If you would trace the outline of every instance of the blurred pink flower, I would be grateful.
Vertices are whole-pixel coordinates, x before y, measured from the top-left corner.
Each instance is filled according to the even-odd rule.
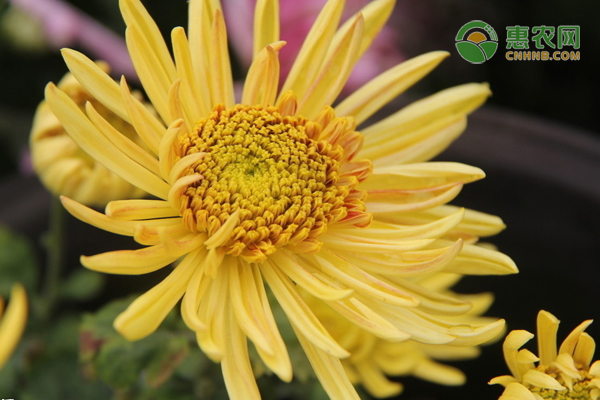
[[[131,61],[123,38],[110,30],[91,17],[85,14],[74,7],[60,0],[9,0],[14,6],[27,13],[42,23],[47,42],[57,48],[78,45],[84,48],[93,54],[95,58],[104,60],[110,64],[113,72],[118,75],[122,74],[132,78],[137,77]]]
[[[280,38],[288,43],[279,53],[282,79],[286,77],[294,61],[309,30],[327,0],[305,0],[301,2],[294,0],[280,0]],[[354,90],[380,73],[396,65],[405,59],[397,47],[398,37],[398,32],[388,25],[384,27],[369,49],[356,65],[344,90]],[[253,22],[256,0],[226,0],[222,2],[229,38],[235,52],[243,66],[247,68],[251,64],[253,48]],[[346,20],[371,1],[368,0],[347,0],[342,22]]]

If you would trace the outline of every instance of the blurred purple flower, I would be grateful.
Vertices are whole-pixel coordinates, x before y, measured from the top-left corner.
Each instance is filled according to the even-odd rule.
[[[57,48],[78,45],[93,54],[95,58],[104,60],[110,64],[114,73],[119,75],[123,74],[130,78],[137,78],[123,38],[113,32],[91,17],[85,14],[74,7],[60,0],[8,0],[15,6],[39,21],[42,25],[46,36],[45,39],[53,46]]]
[[[288,43],[279,53],[282,81],[286,77],[298,53],[305,38],[318,14],[327,0],[305,0],[301,2],[293,0],[280,0],[280,38]],[[380,73],[396,65],[405,59],[397,47],[398,37],[398,32],[389,25],[384,27],[369,49],[357,63],[348,81],[345,90],[354,90]],[[230,41],[236,54],[243,66],[247,68],[252,61],[253,43],[253,19],[256,0],[227,0],[222,2]],[[371,0],[347,0],[342,22],[352,16]]]

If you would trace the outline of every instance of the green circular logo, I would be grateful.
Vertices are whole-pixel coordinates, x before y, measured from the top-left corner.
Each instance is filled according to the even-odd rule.
[[[498,38],[494,29],[488,24],[483,21],[477,20],[473,20],[462,26],[457,35],[455,40],[457,50],[461,57],[467,61],[474,64],[480,64],[490,59],[495,53],[498,47]]]

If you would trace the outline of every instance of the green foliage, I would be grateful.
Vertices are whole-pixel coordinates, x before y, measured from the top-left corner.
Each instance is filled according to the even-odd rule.
[[[105,279],[103,275],[97,272],[91,271],[84,269],[79,269],[68,276],[66,280],[62,284],[60,288],[60,297],[65,300],[80,301],[84,301],[93,298],[99,294],[103,287]]]
[[[38,264],[33,245],[24,237],[13,232],[8,228],[0,226],[0,295],[7,298],[14,283],[21,282],[29,294],[33,291],[37,285],[39,273]]]

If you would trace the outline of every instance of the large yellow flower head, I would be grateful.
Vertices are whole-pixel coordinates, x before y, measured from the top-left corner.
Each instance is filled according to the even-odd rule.
[[[353,66],[391,14],[394,0],[375,0],[338,29],[344,0],[330,0],[317,18],[282,89],[278,90],[279,74],[278,51],[285,43],[279,40],[277,0],[257,0],[255,20],[255,57],[245,82],[241,99],[235,100],[224,23],[218,0],[190,0],[188,35],[181,27],[172,30],[172,56],[155,24],[138,0],[121,0],[121,10],[127,25],[126,38],[133,63],[158,118],[133,96],[124,78],[118,85],[92,61],[71,49],[62,53],[73,75],[97,101],[130,124],[146,145],[146,151],[111,127],[90,102],[83,111],[64,93],[50,83],[45,94],[49,105],[70,135],[93,159],[157,199],[111,201],[103,215],[65,197],[62,204],[75,216],[102,229],[132,237],[146,248],[82,257],[82,263],[90,269],[117,274],[144,274],[181,260],[165,280],[133,302],[115,321],[115,328],[131,341],[150,335],[180,299],[183,319],[196,333],[201,350],[221,365],[231,399],[260,399],[248,356],[247,339],[251,341],[267,367],[284,381],[292,380],[292,365],[269,304],[267,286],[285,312],[329,397],[346,400],[359,398],[340,364],[350,353],[338,344],[299,294],[300,287],[376,337],[391,341],[413,340],[431,344],[477,345],[496,335],[503,328],[503,320],[479,325],[446,316],[462,316],[472,307],[469,301],[436,293],[419,284],[419,277],[439,271],[461,274],[503,274],[517,272],[513,262],[503,254],[473,245],[478,237],[496,233],[504,227],[499,218],[444,205],[458,194],[464,184],[484,177],[483,171],[458,163],[424,163],[441,151],[465,129],[467,115],[489,96],[487,85],[469,84],[438,93],[357,132],[356,128],[383,106],[435,67],[448,54],[438,51],[415,58],[382,74],[332,108]]]
[[[523,330],[512,330],[506,338],[503,346],[505,359],[512,375],[499,376],[491,380],[489,384],[500,384],[506,387],[499,400],[541,400],[545,399],[560,400],[598,400],[600,396],[600,360],[592,363],[595,350],[595,342],[593,338],[583,331],[591,324],[592,320],[585,321],[575,328],[562,343],[558,350],[556,335],[560,321],[553,315],[545,311],[540,311],[537,320],[538,356],[526,349],[520,349],[535,335]]]
[[[14,351],[24,331],[27,321],[27,297],[24,287],[20,284],[14,284],[11,291],[11,297],[8,306],[4,310],[4,300],[0,296],[0,371],[6,363]]]

